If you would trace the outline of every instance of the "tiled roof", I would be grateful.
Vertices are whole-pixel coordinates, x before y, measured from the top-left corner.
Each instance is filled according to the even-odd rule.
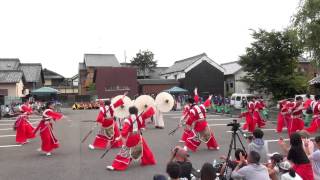
[[[195,62],[206,55],[206,54],[204,53],[191,57],[181,60],[175,62],[174,65],[173,65],[166,70],[166,71],[162,73],[165,74],[171,73],[175,72],[179,72],[182,71]]]
[[[149,84],[157,85],[160,84],[178,84],[178,81],[173,79],[139,79],[137,80],[139,84],[144,84],[142,85]]]
[[[43,71],[44,75],[44,79],[64,79],[64,76],[61,75],[55,72],[45,68]]]
[[[240,70],[241,70],[242,66],[237,62],[239,61],[233,61],[235,62],[231,62],[222,64],[221,65],[225,70],[224,75],[230,75],[234,74]]]
[[[85,54],[84,57],[84,62],[87,67],[120,67],[120,65],[115,55],[113,54]]]
[[[22,70],[23,71],[26,82],[37,82],[41,81],[42,72],[42,67],[41,63],[21,63],[20,66],[20,70]]]
[[[22,71],[14,70],[3,70],[1,71],[0,72],[0,83],[16,83],[20,81],[20,79],[21,81],[23,77],[23,73]]]
[[[0,58],[0,70],[18,70],[20,62],[21,61],[17,58]]]

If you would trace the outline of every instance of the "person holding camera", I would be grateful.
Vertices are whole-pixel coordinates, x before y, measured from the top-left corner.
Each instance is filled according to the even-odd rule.
[[[191,180],[192,172],[193,171],[195,172],[195,170],[193,170],[192,164],[188,159],[189,155],[185,149],[179,146],[176,146],[172,151],[171,157],[169,161],[169,163],[174,162],[178,163],[180,165],[181,169],[180,173],[179,178],[185,178],[189,180]]]
[[[267,168],[264,165],[260,164],[260,154],[254,151],[250,151],[252,152],[249,152],[247,162],[248,160],[248,165],[241,167],[242,165],[246,163],[245,154],[244,156],[241,152],[240,155],[240,160],[238,164],[234,170],[231,175],[231,178],[236,179],[255,180],[269,180],[269,176]]]
[[[246,159],[247,156],[246,153],[243,149],[238,148],[235,152],[235,160],[226,159],[228,158],[226,156],[222,156],[219,158],[225,161],[222,166],[220,170],[220,175],[223,177],[225,175],[227,180],[232,180],[231,175],[232,172],[240,162],[240,154],[244,155]],[[241,168],[245,166],[246,166],[246,162],[239,167]]]

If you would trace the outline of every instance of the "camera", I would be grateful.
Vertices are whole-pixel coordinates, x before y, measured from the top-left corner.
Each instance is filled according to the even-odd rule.
[[[236,119],[234,120],[233,121],[233,122],[228,123],[227,126],[232,126],[232,131],[236,131],[239,130],[240,126],[240,122],[239,124]]]

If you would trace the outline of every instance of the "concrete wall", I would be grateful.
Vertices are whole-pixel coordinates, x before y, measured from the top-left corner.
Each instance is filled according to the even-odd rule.
[[[23,95],[23,82],[21,81],[18,83],[4,84],[0,84],[0,89],[7,89],[8,91],[8,96],[15,97],[22,97]]]
[[[247,83],[240,81],[244,76],[246,76],[247,73],[241,70],[239,71],[235,74],[235,93],[250,93],[249,91],[249,87]]]

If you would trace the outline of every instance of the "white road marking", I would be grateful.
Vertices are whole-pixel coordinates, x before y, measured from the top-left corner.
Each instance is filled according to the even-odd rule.
[[[214,119],[208,118],[205,120],[210,121],[227,121],[236,120],[234,119],[238,120],[240,119],[234,118],[228,118],[218,119]]]
[[[17,135],[0,135],[0,138],[9,137],[15,137]]]
[[[172,116],[166,116],[166,118],[179,119],[183,116],[181,115],[176,115]],[[220,115],[207,115],[207,118],[213,117],[211,118],[218,117],[224,117]]]
[[[3,129],[0,129],[0,131],[11,130],[13,130],[13,128],[7,128]]]
[[[17,120],[0,120],[0,124],[2,122],[15,122]],[[38,121],[42,119],[40,119],[29,119],[29,121]]]
[[[1,146],[0,147],[0,148],[4,148],[15,147],[21,147],[23,145],[3,145]]]
[[[0,126],[13,126],[15,124],[0,124]],[[39,122],[40,121],[36,121],[34,122],[30,122],[30,124],[35,124]]]

